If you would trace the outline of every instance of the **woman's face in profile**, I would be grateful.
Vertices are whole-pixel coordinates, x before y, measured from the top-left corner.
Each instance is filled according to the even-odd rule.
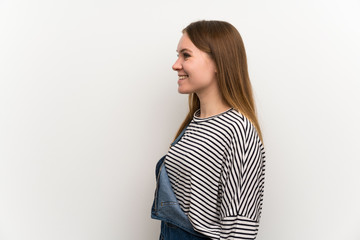
[[[176,61],[172,66],[173,70],[178,72],[178,93],[195,93],[199,92],[205,88],[216,82],[216,75],[215,77],[216,67],[214,62],[207,53],[200,50],[193,44],[188,36],[185,32],[182,36],[179,42],[177,47],[178,57]]]

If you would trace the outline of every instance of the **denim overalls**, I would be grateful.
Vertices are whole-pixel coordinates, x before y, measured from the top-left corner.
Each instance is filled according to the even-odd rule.
[[[186,214],[182,210],[172,189],[170,181],[167,174],[164,162],[166,155],[165,155],[157,162],[155,171],[156,175],[156,188],[151,213],[151,218],[161,220],[161,232],[158,240],[200,240],[211,239],[206,236],[200,233],[195,231]],[[184,129],[171,145],[172,146],[176,144],[180,140],[184,133],[188,125]]]

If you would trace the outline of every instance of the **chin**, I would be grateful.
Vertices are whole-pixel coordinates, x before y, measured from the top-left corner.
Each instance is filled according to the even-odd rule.
[[[187,94],[192,93],[192,91],[182,90],[184,89],[178,88],[178,93],[183,94]]]

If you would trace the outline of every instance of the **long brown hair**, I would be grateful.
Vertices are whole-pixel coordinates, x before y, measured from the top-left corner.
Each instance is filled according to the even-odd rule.
[[[187,34],[194,45],[199,49],[209,54],[211,58],[215,62],[217,70],[217,77],[219,89],[225,102],[239,112],[248,118],[255,127],[262,143],[263,141],[261,130],[257,117],[256,107],[254,101],[252,88],[248,72],[246,51],[240,34],[234,26],[227,22],[214,20],[199,20],[201,21],[192,22],[181,31]],[[189,112],[177,132],[173,141],[178,137],[181,132],[192,119],[195,111],[200,108],[200,101],[196,93],[190,93],[188,101],[189,103]]]

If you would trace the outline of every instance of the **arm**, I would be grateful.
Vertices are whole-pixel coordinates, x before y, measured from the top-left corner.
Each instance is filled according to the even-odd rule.
[[[263,151],[263,147],[254,127],[249,123],[243,125],[234,135],[231,141],[229,148],[225,157],[222,180],[222,190],[220,214],[221,226],[220,239],[255,239],[258,232],[262,206],[265,168],[265,156]]]

